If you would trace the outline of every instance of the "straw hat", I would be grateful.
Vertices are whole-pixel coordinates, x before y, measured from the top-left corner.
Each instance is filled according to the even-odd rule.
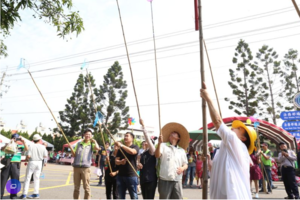
[[[245,129],[249,136],[250,140],[250,144],[248,150],[249,154],[252,154],[253,150],[254,150],[255,144],[254,144],[257,138],[257,136],[256,132],[253,127],[246,126],[244,123],[238,120],[236,120],[232,122],[232,128],[237,128],[241,127]]]
[[[167,142],[169,141],[169,137],[172,132],[176,132],[179,133],[180,137],[180,140],[178,144],[180,147],[186,150],[189,145],[190,141],[190,137],[188,132],[186,128],[182,125],[181,124],[172,122],[167,124],[162,128],[163,142]]]

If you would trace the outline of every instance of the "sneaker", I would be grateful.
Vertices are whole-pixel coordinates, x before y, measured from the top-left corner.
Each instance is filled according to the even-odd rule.
[[[279,187],[276,186],[272,186],[272,189],[277,189]]]
[[[26,195],[22,194],[20,197],[20,199],[27,199]]]
[[[259,199],[259,196],[257,192],[255,195],[255,199]]]
[[[102,186],[102,183],[98,183],[97,187],[98,186]]]
[[[39,194],[33,194],[27,197],[29,198],[32,199],[30,198],[35,199],[39,199]]]

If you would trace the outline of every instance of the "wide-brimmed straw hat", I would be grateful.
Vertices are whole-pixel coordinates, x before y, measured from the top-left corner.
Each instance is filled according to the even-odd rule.
[[[167,124],[162,128],[163,142],[167,142],[169,141],[169,137],[172,132],[176,132],[179,133],[180,137],[180,140],[178,144],[180,147],[186,150],[188,148],[190,141],[190,137],[188,132],[186,128],[182,125],[178,123],[172,122]]]
[[[255,142],[257,138],[257,136],[256,132],[253,127],[246,126],[242,121],[236,120],[232,122],[232,128],[237,128],[241,127],[245,129],[248,134],[248,135],[250,139],[250,144],[248,150],[249,154],[252,154],[253,151],[255,146]]]

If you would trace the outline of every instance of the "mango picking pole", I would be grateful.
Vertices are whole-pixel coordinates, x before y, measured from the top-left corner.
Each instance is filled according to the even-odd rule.
[[[296,0],[292,0],[292,2],[294,6],[299,17],[300,19],[300,11],[298,6],[296,2],[294,1]]]
[[[88,79],[89,86],[91,93],[91,95],[95,111],[95,112],[97,116],[97,107],[94,97],[91,84],[89,73],[87,68],[86,67],[86,71]],[[98,122],[99,128],[102,139],[103,144],[106,152],[107,152],[107,149],[105,145],[105,142],[102,129],[101,128],[101,124],[99,120]],[[111,166],[110,161],[108,161],[108,165],[111,173],[113,172]]]
[[[40,94],[47,107],[51,114],[53,118],[57,125],[57,126],[60,130],[68,144],[70,148],[73,155],[75,155],[75,153],[67,138],[64,133],[61,127],[54,116],[54,115],[51,110],[46,101],[44,97],[36,83],[32,75],[29,70],[27,70],[33,82]]]
[[[203,38],[202,19],[202,13],[201,0],[198,0],[199,18],[198,22],[199,24],[199,35],[200,55],[200,68],[201,84],[201,88],[204,89],[204,85],[203,84],[205,81],[204,59],[203,56]],[[206,109],[206,102],[202,97],[202,115],[203,135],[203,154],[206,156],[208,152],[207,149],[208,136],[207,132],[207,128]],[[208,177],[207,168],[208,168],[207,164],[208,162],[206,158],[203,164],[203,184],[202,195],[202,199],[207,199],[208,197]]]

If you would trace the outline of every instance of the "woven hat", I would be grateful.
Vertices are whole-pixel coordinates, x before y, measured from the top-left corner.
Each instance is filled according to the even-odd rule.
[[[238,120],[236,120],[232,122],[232,128],[237,128],[241,127],[245,129],[248,134],[248,135],[250,139],[250,144],[248,150],[249,155],[251,155],[254,149],[255,145],[256,144],[254,144],[257,138],[257,136],[256,132],[253,127],[246,126],[244,123]]]
[[[186,150],[188,148],[190,141],[190,137],[188,132],[186,128],[182,125],[178,123],[172,122],[167,124],[162,128],[163,142],[167,142],[169,141],[169,137],[172,132],[176,132],[179,133],[180,137],[180,140],[178,144],[180,147]]]

